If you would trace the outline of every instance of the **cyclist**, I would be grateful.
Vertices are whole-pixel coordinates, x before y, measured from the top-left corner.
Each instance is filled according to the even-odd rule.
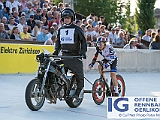
[[[92,58],[92,62],[89,64],[89,68],[91,69],[95,63],[98,57],[99,52],[104,58],[101,62],[102,62],[102,65],[98,65],[99,74],[100,72],[101,74],[104,67],[105,68],[107,69],[110,65],[110,74],[114,87],[114,94],[112,95],[117,96],[119,96],[118,89],[118,82],[116,78],[117,67],[118,59],[116,55],[116,51],[115,53],[113,46],[107,42],[106,43],[106,39],[104,37],[100,36],[101,37],[97,38],[97,43],[96,52],[93,59]],[[105,78],[104,74],[103,77]],[[103,66],[103,68],[101,67]]]

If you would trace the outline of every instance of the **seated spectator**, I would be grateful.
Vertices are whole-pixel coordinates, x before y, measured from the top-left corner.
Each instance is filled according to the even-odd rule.
[[[153,41],[150,43],[149,48],[151,50],[160,50],[160,36],[158,35],[156,35]]]
[[[41,21],[37,21],[32,31],[31,35],[34,37],[35,37],[41,33],[41,29],[43,25],[43,22]]]
[[[109,29],[108,23],[106,22],[105,21],[105,17],[104,16],[100,16],[100,21],[103,23],[101,24],[106,26],[106,29]]]
[[[116,45],[121,47],[125,47],[123,46],[127,43],[126,42],[124,38],[124,35],[122,31],[120,31],[118,35],[118,38],[116,40]]]
[[[84,24],[86,26],[87,25],[86,20],[87,19],[82,19],[82,24]]]
[[[25,25],[25,20],[26,20],[24,16],[23,15],[20,19],[20,22],[17,26],[19,30],[20,33],[23,32],[23,28]]]
[[[49,11],[47,12],[47,16],[48,20],[47,18],[48,22],[51,21],[52,18],[53,20],[53,15],[51,11]],[[54,18],[55,20],[55,16]],[[57,21],[53,21],[55,22]]]
[[[95,46],[90,34],[86,34],[87,47],[94,47]]]
[[[58,5],[57,11],[62,11],[63,9],[63,3],[61,1]]]
[[[77,26],[80,26],[81,25],[81,21],[80,20],[76,20],[76,22],[75,22]]]
[[[22,11],[23,11],[26,6],[27,8],[27,1],[25,0],[21,0],[20,4],[22,5],[22,9],[21,7]]]
[[[93,32],[96,38],[96,41],[97,39],[100,35],[100,29],[98,25],[97,24],[94,28]]]
[[[88,25],[86,26],[87,32],[86,30],[85,35],[90,34],[91,35],[91,39],[93,39],[94,34],[92,29],[92,25]]]
[[[96,16],[94,16],[94,21],[93,19],[92,26],[94,27],[98,25],[98,17]]]
[[[30,16],[35,14],[34,13],[32,6],[32,2],[28,1],[30,2],[27,2],[27,7],[24,8],[23,12],[25,12],[26,18],[26,20],[29,20]]]
[[[32,41],[32,39],[30,35],[27,31],[28,31],[28,26],[24,26],[23,29],[23,30],[20,34],[20,36],[21,40]]]
[[[28,33],[32,33],[32,31],[36,23],[35,23],[34,19],[34,15],[30,15],[29,21],[28,19],[27,21],[28,29]]]
[[[105,25],[101,25],[100,28],[99,32],[100,30],[100,34],[103,33],[105,33],[105,30],[106,26]]]
[[[1,13],[0,19],[2,19],[2,17],[6,17],[7,19],[8,21],[10,16],[9,17],[10,13],[9,14],[10,8],[9,7],[5,7],[4,9],[0,11]]]
[[[124,46],[123,49],[137,49],[136,44],[137,46],[137,38],[132,38],[129,42],[129,43]]]
[[[41,13],[41,9],[40,8],[36,10],[36,15],[35,13],[34,18],[35,22],[42,19]]]
[[[1,21],[1,23],[5,24],[4,25],[4,29],[6,30],[9,30],[7,22],[7,18],[5,17],[3,17]]]
[[[14,17],[10,17],[8,26],[9,30],[8,29],[8,34],[11,35],[11,30],[12,32],[13,27],[15,27],[15,22]]]
[[[118,27],[115,28],[116,32],[117,37],[118,36],[121,29]]]
[[[55,45],[55,43],[57,39],[57,38],[54,34],[52,37],[44,42],[44,45]]]
[[[48,22],[46,17],[42,17],[43,26],[48,26]]]
[[[102,25],[102,21],[98,21],[98,26],[100,27]]]
[[[151,43],[154,39],[156,35],[156,34],[157,33],[153,32],[152,31],[150,41]]]
[[[105,41],[109,42],[109,31],[108,30],[104,32],[106,33],[101,33],[100,36],[102,36],[107,40]]]
[[[15,6],[17,12],[18,10],[18,8],[22,6],[21,5],[17,0],[8,0],[6,3],[6,7],[9,7],[10,9],[10,15],[12,12],[12,8],[14,8]]]
[[[142,35],[142,31],[140,30],[138,30],[138,34],[136,36],[138,40],[140,39],[141,41]]]
[[[18,25],[19,23],[19,18],[20,20],[18,11],[14,11],[13,14],[14,19],[15,17],[15,21]]]
[[[50,28],[52,25],[52,24],[56,22],[56,20],[54,16],[53,16],[49,22],[48,26],[49,30]]]
[[[85,24],[81,24],[81,26],[80,26],[84,33],[84,35],[86,31],[85,28]]]
[[[14,27],[13,28],[11,34],[10,39],[21,40],[19,33],[18,27],[16,26]]]
[[[2,23],[0,23],[0,39],[9,39],[8,33],[6,32],[4,28],[4,24]]]
[[[92,25],[92,19],[88,19],[87,21],[87,25],[93,26]]]
[[[38,35],[36,37],[36,41],[46,42],[44,41],[48,40],[48,36],[47,35],[48,31],[48,27],[47,26],[43,26],[42,28],[42,32]]]
[[[150,30],[146,30],[146,32],[144,36],[141,38],[144,40],[150,42],[150,37],[151,39],[150,34]]]
[[[116,45],[116,42],[117,36],[115,32],[115,30],[117,29],[113,28],[112,27],[111,32],[109,36],[109,43],[113,45]]]

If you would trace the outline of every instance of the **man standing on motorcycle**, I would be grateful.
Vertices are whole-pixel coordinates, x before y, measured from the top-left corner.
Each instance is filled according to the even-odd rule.
[[[85,60],[86,58],[86,53],[87,49],[86,40],[82,30],[80,27],[72,23],[75,19],[75,14],[73,10],[69,8],[66,8],[61,11],[61,17],[64,22],[64,24],[63,26],[59,28],[58,32],[57,39],[55,47],[54,55],[58,55],[61,49],[62,53],[62,56],[82,56]],[[70,70],[75,74],[77,82],[77,89],[75,94],[73,97],[73,98],[78,99],[81,91],[83,89],[84,85],[84,79],[83,66],[82,59],[76,58],[66,58],[64,61],[64,66],[65,68]]]

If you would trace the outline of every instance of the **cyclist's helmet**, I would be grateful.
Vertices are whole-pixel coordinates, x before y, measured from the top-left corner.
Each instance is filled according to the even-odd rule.
[[[75,14],[73,10],[69,8],[66,8],[62,10],[61,13],[61,18],[64,19],[66,17],[71,17],[72,19],[72,23],[75,19]]]
[[[97,38],[97,46],[101,46],[106,44],[106,42],[107,42],[105,37],[101,36]]]

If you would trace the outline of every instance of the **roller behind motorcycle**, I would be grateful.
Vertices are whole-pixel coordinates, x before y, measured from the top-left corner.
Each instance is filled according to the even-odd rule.
[[[75,100],[73,96],[76,91],[77,87],[77,83],[75,75],[72,73],[70,73],[70,75],[67,74],[64,67],[63,60],[64,59],[68,58],[71,59],[77,58],[78,59],[82,57],[80,56],[58,56],[49,54],[41,53],[40,54],[36,56],[36,59],[39,64],[36,74],[36,77],[29,82],[26,88],[25,95],[25,100],[27,105],[30,110],[35,111],[41,109],[44,104],[46,98],[49,102],[49,103],[53,103],[56,104],[58,98],[60,101],[64,100],[67,104],[69,107],[74,108],[78,107],[82,102],[83,100],[83,93],[84,95],[83,89],[81,92],[78,100]]]

